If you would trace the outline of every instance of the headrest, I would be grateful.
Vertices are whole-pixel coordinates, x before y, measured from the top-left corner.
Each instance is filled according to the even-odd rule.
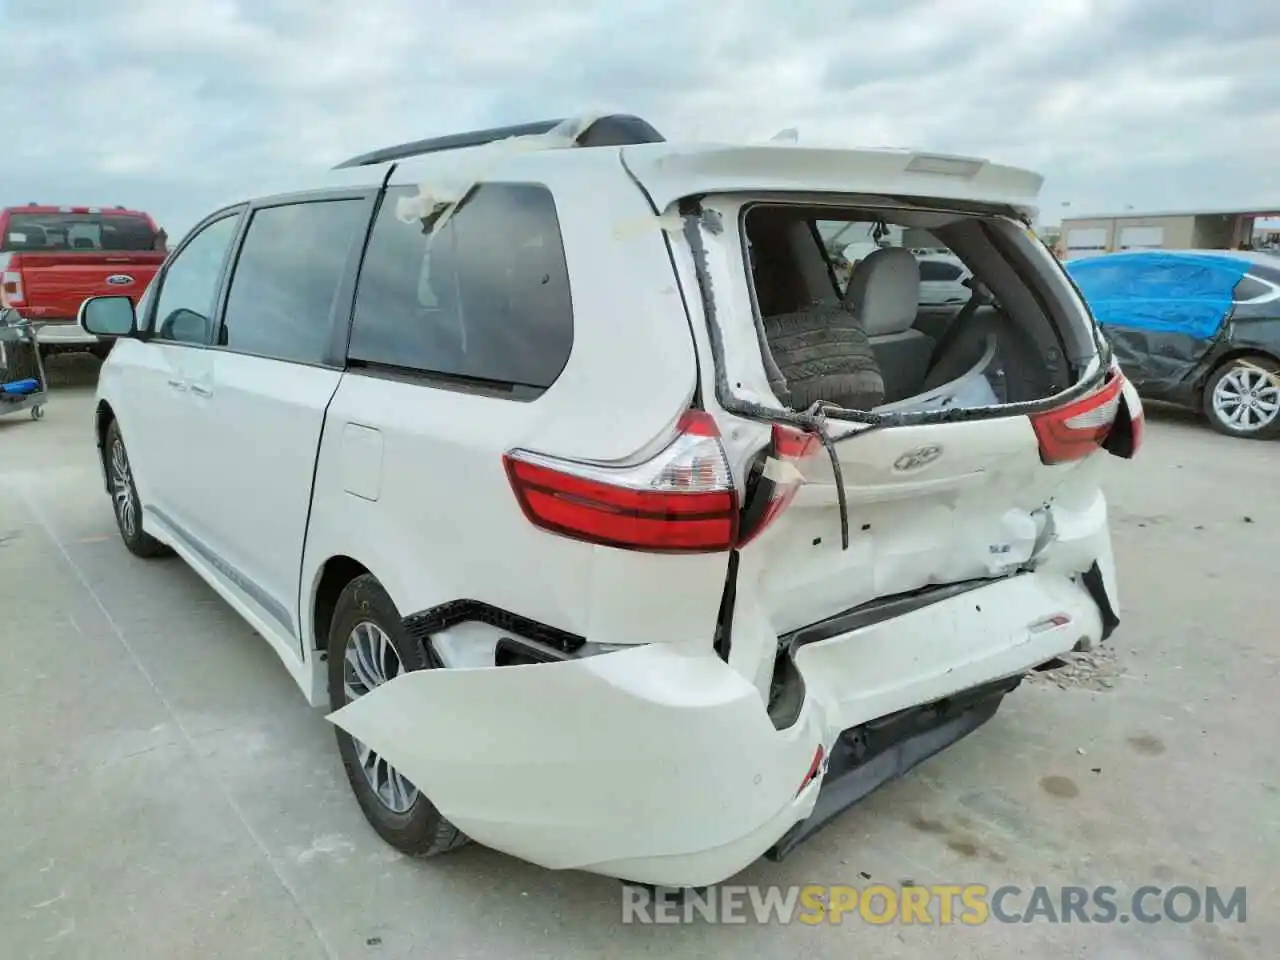
[[[889,247],[876,250],[857,264],[844,295],[844,304],[856,314],[869,337],[900,333],[910,328],[914,322],[919,308],[920,290],[919,264],[910,250],[899,247]]]

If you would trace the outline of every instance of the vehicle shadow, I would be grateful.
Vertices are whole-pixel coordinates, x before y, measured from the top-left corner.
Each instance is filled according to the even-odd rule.
[[[1193,425],[1200,425],[1210,429],[1198,411],[1185,407],[1144,398],[1142,402],[1145,414],[1148,419],[1155,421]]]

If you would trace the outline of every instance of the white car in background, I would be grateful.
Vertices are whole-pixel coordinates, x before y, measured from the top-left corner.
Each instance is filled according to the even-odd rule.
[[[969,300],[972,292],[964,283],[974,275],[959,258],[945,254],[929,254],[918,257],[920,272],[920,306],[961,306]]]

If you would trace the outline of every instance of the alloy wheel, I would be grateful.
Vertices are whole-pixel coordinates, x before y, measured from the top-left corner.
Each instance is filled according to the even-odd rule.
[[[1236,366],[1220,379],[1214,388],[1211,402],[1215,414],[1225,426],[1238,433],[1253,433],[1270,426],[1280,413],[1280,386],[1273,375],[1262,369],[1245,366]]]
[[[138,517],[137,498],[126,451],[122,440],[117,437],[112,444],[110,459],[112,493],[115,510],[121,529],[126,538],[133,538],[137,532]]]
[[[361,621],[352,630],[346,642],[343,667],[344,693],[349,703],[404,672],[400,658],[386,632],[372,621]],[[359,764],[370,787],[383,805],[393,813],[402,814],[408,812],[418,798],[418,790],[381,756],[357,739],[352,738]]]

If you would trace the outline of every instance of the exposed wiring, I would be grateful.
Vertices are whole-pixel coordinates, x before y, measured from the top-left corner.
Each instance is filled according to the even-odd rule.
[[[702,218],[700,213],[691,212],[684,214],[684,233],[692,254],[698,285],[711,342],[715,372],[715,390],[717,400],[726,411],[754,420],[771,424],[781,422],[793,425],[816,437],[829,456],[836,485],[840,517],[842,550],[847,550],[849,545],[849,524],[846,492],[844,488],[842,470],[834,440],[827,434],[825,413],[819,408],[817,412],[800,414],[788,411],[780,411],[740,399],[734,395],[729,385],[724,360],[723,335],[719,323],[712,282],[708,268],[706,248],[702,236]]]

